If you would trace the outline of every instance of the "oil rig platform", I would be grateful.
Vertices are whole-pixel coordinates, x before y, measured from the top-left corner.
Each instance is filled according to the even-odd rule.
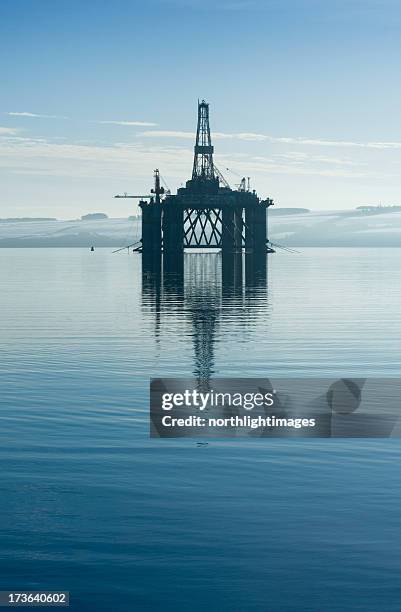
[[[243,177],[237,189],[232,189],[216,166],[213,159],[214,148],[211,139],[209,119],[209,104],[203,100],[198,103],[198,114],[192,173],[191,179],[173,195],[161,186],[159,170],[155,170],[155,184],[149,196],[131,196],[127,194],[114,197],[131,197],[140,199],[139,205],[142,212],[142,236],[141,243],[137,250],[142,252],[143,269],[157,268],[159,260],[163,259],[163,271],[179,271],[183,263],[184,249],[221,249],[224,267],[239,269],[242,265],[242,254],[245,253],[252,262],[251,268],[266,265],[266,253],[274,252],[269,243],[267,232],[267,218],[268,208],[274,204],[272,199],[260,199],[254,190],[250,191],[249,180]]]

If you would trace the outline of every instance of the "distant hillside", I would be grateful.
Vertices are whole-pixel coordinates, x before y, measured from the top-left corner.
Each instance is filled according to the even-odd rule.
[[[15,218],[0,218],[0,223],[6,223],[31,222],[52,221],[57,221],[57,219],[56,218],[38,217],[19,217]]]
[[[269,208],[269,215],[275,215],[273,216],[282,215],[292,215],[309,213],[310,211],[309,209],[303,208],[279,208],[281,207],[276,208],[272,207],[274,208]]]
[[[401,247],[401,212],[396,211],[389,213],[369,215],[348,210],[338,211],[312,211],[306,215],[295,215],[271,216],[269,225],[270,229],[270,239],[274,242],[287,246],[304,247]]]
[[[89,214],[82,215],[81,218],[82,221],[87,221],[104,219],[108,219],[108,215],[104,213],[87,213]]]
[[[370,214],[381,214],[388,213],[397,212],[401,211],[401,205],[390,205],[384,206],[380,205],[376,206],[365,205],[363,206],[358,206],[355,210],[361,213]]]
[[[50,220],[35,223],[27,222],[0,224],[0,247],[26,247],[30,248],[37,247],[83,247],[88,248],[92,246],[99,247],[118,247],[133,243],[140,238],[141,228],[140,221],[128,221],[128,219],[110,219],[98,218],[84,221],[79,220],[59,221]]]
[[[321,211],[309,211],[305,209],[295,208],[296,213],[280,214],[283,209],[269,210],[269,237],[273,243],[296,247],[311,247],[318,246],[341,247],[401,247],[401,211],[382,210],[382,214],[376,213],[372,215],[353,210]],[[0,223],[0,247],[77,247],[90,248],[91,246],[117,248],[135,243],[141,236],[141,219],[129,220],[125,218],[98,219],[61,221],[45,220],[32,223],[30,219],[26,221]]]

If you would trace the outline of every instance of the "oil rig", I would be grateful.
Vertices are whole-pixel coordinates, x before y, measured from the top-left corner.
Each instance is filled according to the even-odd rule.
[[[222,253],[223,268],[235,275],[242,275],[242,256],[244,252],[247,257],[248,268],[257,269],[266,267],[266,253],[274,252],[269,243],[267,232],[267,218],[268,208],[273,205],[273,200],[269,198],[263,200],[258,197],[255,191],[250,189],[249,179],[243,178],[237,189],[232,189],[216,166],[213,159],[214,148],[211,139],[209,119],[209,104],[203,100],[198,103],[198,114],[192,173],[191,179],[173,195],[161,185],[159,169],[154,172],[154,186],[149,196],[131,196],[127,194],[114,197],[131,197],[140,199],[139,205],[142,212],[142,236],[140,245],[136,250],[142,252],[142,262],[144,270],[156,271],[163,259],[163,271],[179,272],[183,266],[184,250],[191,249],[219,249]]]

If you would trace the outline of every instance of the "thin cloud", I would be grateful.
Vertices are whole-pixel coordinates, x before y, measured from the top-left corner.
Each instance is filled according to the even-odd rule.
[[[23,117],[32,118],[41,118],[54,119],[61,118],[65,119],[68,117],[62,117],[55,115],[40,114],[29,112],[23,111],[25,112],[6,112],[5,114],[9,116]]]
[[[151,127],[159,125],[157,123],[140,121],[107,120],[103,120],[105,121],[98,121],[95,123],[102,124],[108,124],[126,126],[150,127]]]
[[[140,136],[152,138],[168,138],[189,139],[194,139],[194,133],[192,132],[179,131],[163,130],[153,130],[149,131],[140,132]]]
[[[17,137],[11,135],[0,139],[0,169],[16,172],[20,174],[38,174],[52,176],[67,176],[101,178],[110,177],[116,177],[132,179],[134,166],[136,176],[143,176],[151,180],[155,159],[169,177],[179,177],[188,173],[184,170],[191,167],[191,152],[177,147],[165,146],[144,146],[137,144],[126,144],[122,143],[106,146],[102,145],[53,142],[49,140]]]
[[[353,160],[335,157],[319,155],[315,155],[303,152],[295,151],[289,151],[291,152],[275,154],[273,158],[294,164],[304,164],[312,162],[345,166],[357,166],[366,165],[366,163],[358,161],[353,161]],[[255,157],[252,159],[265,159],[261,158]]]
[[[132,168],[135,167],[135,175],[141,177],[150,177],[155,161],[164,169],[164,174],[178,181],[187,176],[192,162],[192,154],[190,149],[185,147],[158,145],[145,146],[139,143],[115,143],[110,146],[53,142],[42,139],[25,138],[10,135],[1,139],[0,150],[0,168],[21,174],[39,174],[51,176],[69,176],[100,178],[111,177],[132,178]],[[237,170],[245,176],[274,174],[319,176],[336,178],[341,177],[351,179],[379,176],[376,172],[371,172],[366,168],[364,172],[356,171],[351,167],[342,167],[339,159],[319,158],[303,159],[303,163],[294,163],[294,158],[284,159],[246,156],[240,160],[230,155],[217,156],[217,163],[222,168],[227,166]]]
[[[159,130],[150,130],[139,133],[141,134],[139,135],[148,138],[170,138],[194,140],[195,136],[194,132],[190,131]],[[212,132],[212,138],[218,140],[237,139],[242,140],[255,141],[266,140],[269,138],[265,135],[254,133],[232,133]]]
[[[401,149],[401,142],[394,141],[374,142],[339,141],[301,137],[275,137],[270,135],[250,132],[230,133],[214,132],[211,136],[217,140],[235,139],[236,140],[260,142],[266,141],[271,143],[329,147],[357,148],[380,149]],[[165,138],[194,139],[194,133],[192,132],[165,130],[148,130],[139,135],[148,138]]]
[[[228,157],[222,157],[224,163],[228,163],[232,168],[246,176],[253,176],[280,175],[303,176],[318,176],[334,178],[361,179],[374,176],[378,176],[377,173],[356,171],[352,169],[343,168],[333,163],[333,167],[321,166],[317,160],[311,161],[307,164],[297,164],[280,162],[276,158],[258,157],[249,158],[248,161],[235,162],[235,161],[230,162]]]
[[[7,136],[14,135],[19,131],[15,128],[3,127],[0,127],[0,135],[5,135]]]
[[[364,148],[383,149],[397,149],[401,148],[401,142],[365,142],[343,141],[338,141],[319,139],[296,137],[275,137],[267,136],[266,139],[272,142],[287,144],[308,145],[315,146],[338,147]]]

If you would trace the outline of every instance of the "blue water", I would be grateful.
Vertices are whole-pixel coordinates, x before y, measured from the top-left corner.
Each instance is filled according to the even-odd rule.
[[[401,594],[400,477],[401,445],[399,440],[223,440],[198,448],[194,440],[149,440],[148,435],[148,384],[150,376],[322,376],[326,375],[399,376],[401,361],[401,249],[304,249],[300,254],[279,253],[269,258],[268,284],[226,294],[221,285],[220,258],[217,254],[186,255],[184,292],[155,287],[146,278],[142,289],[140,256],[74,249],[1,249],[0,253],[1,363],[0,590],[70,590],[71,610],[78,611],[294,611],[399,611]]]

